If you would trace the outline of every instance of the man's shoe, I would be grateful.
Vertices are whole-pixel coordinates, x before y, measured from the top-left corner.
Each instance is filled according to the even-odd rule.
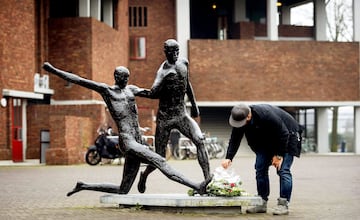
[[[288,207],[288,203],[287,199],[283,198],[278,198],[278,205],[274,208],[273,215],[287,215],[289,214]]]
[[[262,205],[255,206],[246,210],[246,213],[250,214],[259,213],[266,213],[267,209],[267,201],[263,200],[263,201]]]

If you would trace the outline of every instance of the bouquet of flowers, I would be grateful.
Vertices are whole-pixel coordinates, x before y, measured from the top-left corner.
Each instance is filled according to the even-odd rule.
[[[225,169],[222,167],[217,167],[214,172],[214,176],[210,183],[208,184],[207,189],[207,194],[210,196],[226,196],[228,197],[233,196],[237,196],[246,195],[245,190],[241,189],[240,186],[242,183],[239,175],[236,175],[233,169]],[[193,190],[189,190],[188,195],[192,196],[195,194]]]

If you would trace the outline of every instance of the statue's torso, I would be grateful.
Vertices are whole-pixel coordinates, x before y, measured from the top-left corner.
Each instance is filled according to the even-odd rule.
[[[159,110],[174,111],[179,110],[183,111],[184,105],[184,97],[186,93],[187,85],[188,81],[187,77],[187,66],[182,62],[178,61],[173,65],[169,65],[165,63],[162,66],[159,70],[158,75],[162,75],[163,79],[162,85],[159,97]]]
[[[137,107],[134,95],[129,88],[125,88],[121,90],[112,88],[107,95],[103,95],[103,99],[104,99],[106,103],[110,113],[113,119],[116,123],[118,128],[120,139],[121,136],[126,137],[134,137],[137,141],[141,141],[141,135],[139,129],[138,118],[138,114]]]

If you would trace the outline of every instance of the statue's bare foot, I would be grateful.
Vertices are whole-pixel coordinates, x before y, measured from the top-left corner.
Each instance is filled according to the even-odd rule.
[[[74,189],[71,191],[67,193],[67,197],[68,196],[74,195],[73,194],[78,192],[82,190],[83,188],[84,183],[79,181],[79,183],[78,181]]]
[[[209,177],[200,184],[200,187],[198,191],[199,194],[202,195],[206,193],[207,186],[211,181],[213,177],[213,175],[209,175],[211,176]]]
[[[144,193],[146,189],[146,179],[147,179],[143,172],[140,172],[140,179],[138,185],[138,190],[140,193]]]

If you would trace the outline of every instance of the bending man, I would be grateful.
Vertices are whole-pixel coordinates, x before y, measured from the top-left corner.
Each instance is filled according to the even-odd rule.
[[[233,127],[227,151],[226,159],[222,163],[223,168],[228,168],[231,164],[233,159],[239,148],[242,139],[245,134],[249,146],[253,150],[256,155],[255,167],[256,173],[256,178],[258,195],[262,197],[263,201],[262,205],[247,209],[247,213],[265,213],[267,210],[267,205],[268,197],[270,193],[270,189],[268,172],[271,165],[275,166],[280,182],[280,196],[278,199],[278,204],[274,210],[273,214],[278,215],[288,214],[288,204],[290,201],[292,190],[292,179],[291,168],[294,156],[299,157],[301,150],[301,135],[302,131],[301,127],[295,119],[287,112],[275,106],[265,104],[251,105],[240,104],[233,107],[231,113],[229,120],[229,124]]]

